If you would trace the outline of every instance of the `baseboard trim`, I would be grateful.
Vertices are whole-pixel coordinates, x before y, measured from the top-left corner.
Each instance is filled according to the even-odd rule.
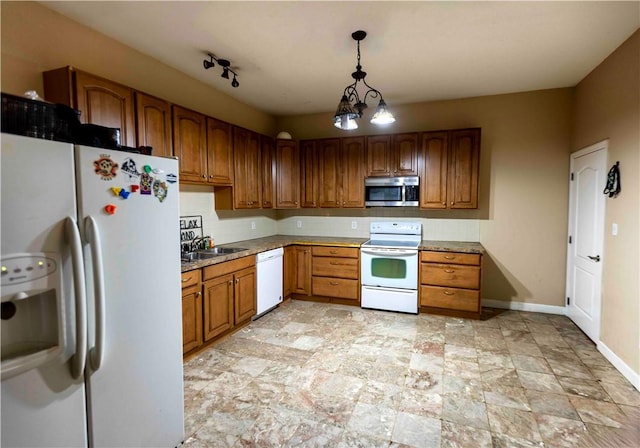
[[[565,307],[531,303],[486,299],[482,299],[482,306],[485,307],[514,310],[532,312],[561,315],[565,315]]]
[[[634,387],[640,391],[640,374],[633,371],[633,369],[629,366],[601,341],[597,342],[597,348],[603,355]]]

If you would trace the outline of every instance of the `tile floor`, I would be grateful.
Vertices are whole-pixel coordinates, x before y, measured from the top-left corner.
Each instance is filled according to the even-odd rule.
[[[184,364],[186,447],[597,447],[640,447],[640,394],[596,349],[593,343],[565,316],[486,309],[484,320],[478,321],[422,314],[417,316],[310,302],[290,301]]]

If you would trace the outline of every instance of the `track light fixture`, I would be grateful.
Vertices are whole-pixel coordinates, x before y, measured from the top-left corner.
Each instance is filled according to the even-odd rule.
[[[376,89],[368,85],[365,79],[367,73],[363,71],[360,62],[360,41],[364,40],[367,35],[365,31],[360,30],[352,33],[352,38],[357,41],[357,60],[356,71],[351,74],[355,82],[345,88],[334,117],[334,124],[338,129],[349,130],[356,129],[358,126],[355,120],[362,117],[364,109],[367,108],[366,100],[369,95],[373,98],[380,98],[378,106],[370,122],[377,125],[389,124],[395,122],[395,118],[389,111],[381,93]],[[359,82],[362,82],[368,89],[361,98],[358,92],[357,87]]]
[[[237,74],[230,66],[231,64],[229,60],[216,58],[212,53],[208,53],[210,60],[204,59],[203,64],[204,68],[207,69],[214,67],[216,62],[223,70],[221,77],[225,79],[229,79],[230,77],[229,73],[233,73],[233,79],[230,85],[234,88],[236,88],[240,85],[237,79]]]

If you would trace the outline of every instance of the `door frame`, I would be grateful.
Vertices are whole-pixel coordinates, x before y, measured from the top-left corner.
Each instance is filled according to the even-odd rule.
[[[605,159],[605,169],[606,171],[608,160],[608,151],[609,139],[605,139],[570,154],[569,189],[567,249],[566,248],[567,262],[565,292],[567,298],[571,297],[573,262],[572,264],[571,249],[572,243],[569,243],[569,236],[575,235],[575,229],[572,228],[575,196],[576,192],[576,187],[571,178],[574,172],[575,159],[599,151],[604,151]],[[599,240],[599,244],[602,249],[601,251],[602,260],[600,276],[600,288],[597,306],[598,311],[597,320],[597,331],[593,340],[597,344],[600,340],[599,338],[601,330],[602,320],[602,303],[603,281],[604,263],[606,259],[604,256],[604,244],[606,217],[606,201],[603,199],[603,206],[599,216],[602,231],[596,236]],[[565,315],[569,316],[569,309],[570,305],[565,300]],[[592,335],[587,335],[591,338]]]

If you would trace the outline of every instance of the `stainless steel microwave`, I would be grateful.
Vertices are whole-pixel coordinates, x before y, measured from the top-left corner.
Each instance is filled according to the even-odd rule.
[[[419,207],[419,177],[413,177],[365,178],[365,206],[369,207],[374,206],[382,206],[393,207],[402,206]]]

